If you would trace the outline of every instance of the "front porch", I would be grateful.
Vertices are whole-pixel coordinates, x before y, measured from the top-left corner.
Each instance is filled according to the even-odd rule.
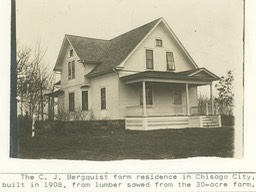
[[[220,127],[221,125],[221,120],[220,116],[216,115],[212,115],[210,116],[173,116],[159,117],[155,116],[141,117],[126,117],[125,120],[125,128],[131,130],[149,130],[166,129],[170,129],[191,128],[209,128]]]
[[[171,72],[167,72],[147,71],[126,76],[121,78],[127,86],[130,86],[130,92],[134,92],[129,100],[130,104],[125,107],[125,115],[126,129],[139,130],[168,129],[195,127],[221,127],[221,121],[220,116],[214,114],[212,88],[212,82],[218,78],[203,68],[196,70],[177,73]],[[198,108],[197,87],[207,85],[208,85],[210,93],[211,107],[207,106],[204,114],[200,114]],[[137,96],[133,94],[137,92]]]

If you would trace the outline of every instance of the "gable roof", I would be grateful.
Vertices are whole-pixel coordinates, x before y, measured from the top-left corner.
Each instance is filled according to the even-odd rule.
[[[130,31],[110,40],[110,45],[104,58],[102,63],[94,68],[87,76],[88,77],[94,76],[101,73],[114,70],[113,69],[113,68],[120,64],[135,48],[151,30],[161,19],[161,18],[158,19],[153,21],[149,23],[137,28]]]
[[[175,35],[163,18],[159,18],[155,20],[144,25],[134,29],[121,35],[109,40],[96,39],[78,36],[70,35],[65,35],[65,38],[70,44],[74,49],[78,56],[81,62],[90,63],[95,63],[97,64],[92,71],[87,74],[86,77],[91,77],[102,74],[110,72],[116,67],[126,60],[131,54],[150,33],[160,22],[163,22],[166,27],[169,31],[185,54],[189,59],[196,69],[198,67],[196,64]],[[55,71],[61,70],[60,61],[61,53],[63,50],[64,44],[64,40],[54,69]]]
[[[81,61],[81,62],[94,63],[101,63],[105,53],[108,47],[110,42],[107,40],[91,38],[72,35],[70,35],[66,34],[62,43],[61,49],[58,56],[55,66],[53,70],[56,71],[61,71],[61,63],[64,52],[67,45],[69,43],[74,50]]]
[[[219,77],[210,71],[203,67],[202,68],[194,69],[195,70],[190,70],[179,72],[180,75],[185,75],[189,77],[202,77],[202,78],[206,77],[210,77],[217,80],[219,79]]]
[[[108,47],[110,42],[108,40],[98,39],[91,38],[78,36],[70,35],[66,35],[67,38],[70,43],[74,49],[81,61],[90,62],[96,62],[101,63],[104,55]]]

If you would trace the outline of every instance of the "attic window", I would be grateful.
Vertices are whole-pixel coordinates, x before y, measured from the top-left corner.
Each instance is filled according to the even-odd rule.
[[[74,56],[73,55],[73,49],[71,49],[70,52],[70,57]]]
[[[161,39],[156,39],[156,46],[161,47],[162,47],[163,43]]]

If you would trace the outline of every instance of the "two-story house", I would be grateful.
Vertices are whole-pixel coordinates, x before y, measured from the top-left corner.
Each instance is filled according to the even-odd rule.
[[[197,86],[209,85],[212,99],[212,82],[219,79],[216,75],[204,68],[199,68],[163,18],[160,18],[110,40],[95,39],[91,38],[69,35],[65,35],[57,60],[54,70],[61,73],[60,90],[49,96],[58,96],[59,109],[72,113],[78,110],[86,112],[91,109],[97,119],[125,119],[126,129],[146,130],[171,128],[202,127],[208,125],[220,126],[220,118],[209,111],[210,116],[197,114]]]

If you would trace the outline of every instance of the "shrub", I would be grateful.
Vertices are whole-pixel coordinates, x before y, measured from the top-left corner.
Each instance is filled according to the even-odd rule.
[[[32,135],[32,121],[28,116],[22,117],[24,116],[19,116],[18,119],[18,136],[19,144],[24,143],[26,143],[31,139]]]
[[[223,126],[234,126],[235,122],[235,117],[232,115],[221,115],[221,122]]]
[[[44,136],[50,135],[54,135],[58,136],[74,134],[83,134],[92,133],[96,135],[107,135],[115,133],[123,133],[125,129],[125,121],[123,120],[89,120],[91,121],[86,120],[84,121],[45,121],[44,124],[44,128],[39,131],[37,131],[37,135],[46,135]],[[36,128],[37,130],[41,122],[36,122]]]
[[[56,119],[59,121],[71,121],[88,120],[95,120],[95,117],[93,111],[91,109],[87,111],[83,111],[80,109],[78,109],[72,112],[68,111],[66,111],[62,109],[63,110],[59,110],[57,116],[56,114]]]

